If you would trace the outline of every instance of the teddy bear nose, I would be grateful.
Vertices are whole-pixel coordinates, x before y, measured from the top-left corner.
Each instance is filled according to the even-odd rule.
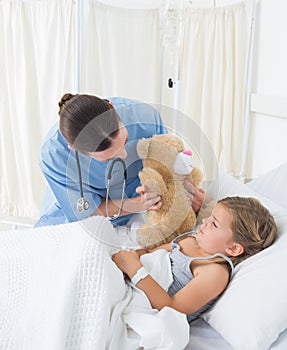
[[[182,152],[182,153],[187,155],[192,156],[192,152],[189,150],[185,150],[183,151]]]

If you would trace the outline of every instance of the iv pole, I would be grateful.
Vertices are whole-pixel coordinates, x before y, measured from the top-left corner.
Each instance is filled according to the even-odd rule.
[[[77,93],[80,93],[82,88],[82,70],[83,48],[83,0],[77,0],[76,3],[76,14],[75,18],[76,36],[75,54],[76,60],[75,65],[76,69],[75,76],[75,88]]]
[[[162,34],[161,38],[162,52],[161,57],[162,68],[163,70],[164,56],[170,60],[169,69],[170,74],[167,83],[168,88],[174,89],[174,103],[173,107],[175,111],[173,122],[173,130],[177,130],[178,123],[178,113],[180,105],[181,88],[180,69],[181,63],[182,41],[182,0],[162,0],[161,4],[162,18]]]

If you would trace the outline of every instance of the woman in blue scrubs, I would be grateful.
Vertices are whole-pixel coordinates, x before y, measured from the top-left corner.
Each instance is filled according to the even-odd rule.
[[[112,221],[114,225],[126,225],[133,213],[138,213],[149,209],[156,210],[161,206],[160,196],[156,193],[148,192],[146,188],[140,185],[138,174],[142,167],[142,161],[137,157],[136,146],[139,139],[151,137],[155,134],[167,133],[159,113],[150,105],[129,99],[116,97],[106,100],[90,95],[79,94],[75,95],[65,94],[59,103],[59,112],[60,120],[49,132],[41,148],[40,155],[40,167],[49,185],[43,203],[40,218],[35,226],[43,226],[76,221],[84,219],[92,215],[102,215],[107,216],[106,204],[107,182],[107,174],[112,160],[116,158],[124,159],[127,171],[125,196],[119,217]],[[121,163],[117,162],[113,169],[110,186],[109,199],[107,204],[109,217],[115,215],[119,212],[124,173]],[[84,198],[89,204],[85,210],[78,211],[77,204],[80,197]],[[78,151],[81,173],[81,177],[78,171],[76,155]],[[82,196],[80,194],[80,183],[82,183]],[[194,187],[189,190],[194,192]]]

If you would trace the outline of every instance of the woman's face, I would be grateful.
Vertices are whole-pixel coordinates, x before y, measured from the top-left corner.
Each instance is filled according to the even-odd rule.
[[[89,156],[99,161],[105,162],[117,157],[122,158],[126,158],[127,154],[125,146],[128,140],[128,134],[127,129],[123,126],[119,127],[119,132],[115,139],[113,139],[111,147],[103,151],[93,152],[86,153],[89,155]]]
[[[198,244],[201,249],[210,254],[221,253],[226,254],[226,250],[232,246],[234,242],[233,238],[233,234],[231,229],[232,215],[223,205],[219,203],[215,207],[210,217],[203,220],[203,222],[200,226],[196,236],[195,236]]]

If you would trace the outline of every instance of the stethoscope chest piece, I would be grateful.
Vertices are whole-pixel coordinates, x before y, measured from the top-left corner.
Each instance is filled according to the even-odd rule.
[[[77,210],[80,212],[84,211],[89,209],[89,202],[87,201],[82,197],[78,199],[77,204]]]

